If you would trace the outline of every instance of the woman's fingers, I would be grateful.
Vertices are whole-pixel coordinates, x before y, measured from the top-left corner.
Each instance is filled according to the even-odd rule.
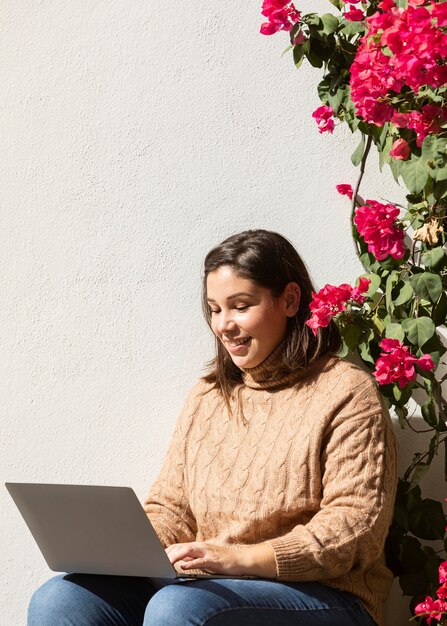
[[[225,547],[206,542],[191,542],[187,543],[172,544],[165,550],[172,564],[177,563],[183,570],[194,569],[200,569],[211,574],[223,574],[239,576],[252,575],[264,578],[276,578],[276,559],[274,550],[271,545],[264,543],[234,548]]]
[[[202,546],[196,542],[190,542],[192,543],[177,544],[173,544],[166,549],[166,552],[170,560],[173,564],[182,560],[188,562],[204,555],[204,551]]]
[[[201,569],[209,573],[213,573],[220,574],[224,573],[233,574],[239,574],[240,566],[237,559],[239,552],[231,549],[202,542],[189,542],[191,543],[175,544],[169,546],[166,550],[171,563],[180,565],[182,569]]]

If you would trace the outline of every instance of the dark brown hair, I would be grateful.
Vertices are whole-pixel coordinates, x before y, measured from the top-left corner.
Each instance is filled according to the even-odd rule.
[[[288,318],[282,363],[278,364],[278,378],[292,375],[292,379],[299,380],[318,362],[324,357],[339,350],[341,346],[340,334],[334,322],[324,328],[320,328],[315,336],[305,322],[311,316],[309,307],[314,289],[307,269],[293,245],[284,237],[277,233],[261,229],[245,231],[229,237],[209,252],[205,258],[202,297],[203,310],[207,323],[211,328],[211,313],[207,298],[207,275],[223,266],[230,266],[239,277],[251,280],[261,287],[270,289],[273,297],[279,297],[288,283],[296,282],[301,290],[301,298],[299,307],[295,317]],[[221,392],[228,407],[233,389],[242,381],[242,372],[233,362],[229,354],[220,341],[216,337],[216,356],[209,364],[210,370],[205,379]]]

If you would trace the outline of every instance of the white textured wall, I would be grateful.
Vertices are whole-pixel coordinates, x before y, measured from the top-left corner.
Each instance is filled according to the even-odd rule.
[[[308,263],[316,283],[352,281],[359,271],[349,232],[349,206],[333,189],[338,182],[354,182],[355,171],[348,158],[357,142],[341,127],[328,137],[320,136],[310,114],[319,104],[314,87],[320,73],[305,68],[297,73],[290,57],[280,58],[287,36],[266,38],[259,35],[259,2],[236,3],[232,1],[184,3],[126,0],[2,0],[1,6],[0,58],[2,93],[0,252],[0,399],[1,403],[0,478],[4,480],[131,485],[142,498],[158,469],[184,395],[211,355],[212,341],[200,315],[200,266],[207,250],[226,236],[251,226],[274,229],[290,237]],[[0,488],[0,523],[2,542],[1,623],[18,626],[25,623],[26,604],[33,589],[51,575],[5,489]],[[365,196],[396,198],[396,190],[388,176],[379,177],[373,157],[364,190]],[[307,1],[299,5],[306,11],[331,6]]]

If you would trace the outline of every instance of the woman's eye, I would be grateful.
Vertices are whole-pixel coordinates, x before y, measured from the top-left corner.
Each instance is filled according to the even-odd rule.
[[[237,305],[236,310],[241,311],[246,311],[244,310],[248,309],[248,305],[240,305],[242,306],[238,306]]]
[[[219,310],[210,309],[210,313],[213,314],[218,314],[219,312]]]

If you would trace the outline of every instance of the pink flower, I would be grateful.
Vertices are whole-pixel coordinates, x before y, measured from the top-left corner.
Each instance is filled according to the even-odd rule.
[[[438,133],[447,119],[447,109],[433,105],[424,105],[420,111],[412,111],[408,116],[408,127],[414,129],[417,136],[416,143],[418,147],[421,147],[426,136]]]
[[[376,362],[376,368],[372,373],[379,385],[398,383],[399,387],[403,388],[416,379],[416,375],[415,365],[424,370],[433,370],[435,365],[430,355],[425,355],[419,359],[410,354],[409,348],[397,339],[383,339],[379,344],[383,351],[381,355]]]
[[[389,11],[394,8],[396,7],[394,0],[382,0],[378,5],[378,7],[382,9],[384,11]]]
[[[419,604],[415,607],[414,611],[416,615],[421,615],[428,614],[425,618],[429,625],[432,619],[441,620],[443,614],[447,609],[447,603],[441,600],[433,600],[431,597],[427,596],[423,602]]]
[[[266,35],[272,35],[279,31],[281,29],[273,22],[268,21],[261,24],[260,31],[261,34]]]
[[[447,598],[447,583],[443,583],[438,589],[436,593],[439,599],[444,600],[446,600]]]
[[[369,285],[371,282],[371,280],[364,277],[360,277],[358,286],[353,288],[351,296],[351,299],[358,303],[362,304],[365,301],[366,297],[365,295],[361,295],[368,291]]]
[[[447,81],[447,32],[443,29],[447,24],[447,8],[445,2],[435,2],[429,3],[424,0],[410,0],[409,5],[406,9],[396,7],[391,0],[382,0],[379,5],[380,10],[366,18],[367,32],[360,42],[355,59],[350,69],[351,95],[356,108],[357,115],[366,121],[381,126],[391,120],[399,127],[409,127],[415,131],[419,148],[427,135],[438,133],[447,120],[447,109],[427,103],[421,106],[417,99],[412,111],[401,111],[389,102],[390,96],[411,91],[417,95],[422,87],[429,86],[434,90],[444,87]]]
[[[400,113],[396,111],[393,115],[392,120],[391,120],[394,125],[399,128],[406,128],[408,125],[408,115],[403,113]]]
[[[288,3],[289,5],[290,0],[264,0],[262,6],[261,14],[268,17],[273,13],[284,8]]]
[[[391,204],[383,204],[373,200],[366,200],[366,204],[356,208],[354,220],[355,225],[359,233],[367,244],[370,252],[379,260],[383,260],[389,255],[396,259],[400,259],[405,255],[404,236],[404,232],[401,226],[397,225],[396,221],[399,216],[399,209]]]
[[[339,313],[346,310],[348,303],[355,303],[362,304],[366,296],[364,294],[368,289],[370,280],[363,277],[359,279],[359,284],[356,288],[346,284],[335,286],[327,284],[316,294],[312,293],[313,299],[309,306],[312,313],[311,318],[306,323],[316,336],[318,328],[328,326],[332,318]]]
[[[353,189],[351,185],[349,184],[340,184],[335,186],[337,191],[340,195],[348,196],[348,197],[351,201],[353,197]]]
[[[333,118],[333,108],[324,105],[319,107],[312,113],[312,117],[317,121],[318,127],[320,133],[327,132],[332,133],[335,126]]]
[[[432,9],[432,14],[437,20],[438,27],[443,27],[447,25],[447,7],[444,3],[440,3],[434,5]]]
[[[411,152],[410,148],[408,144],[404,139],[400,138],[393,143],[392,148],[389,155],[398,160],[406,160],[409,156]]]
[[[344,17],[349,21],[361,21],[365,19],[365,14],[359,9],[354,6],[356,5],[350,4],[349,7],[349,11],[344,13]]]
[[[445,561],[440,564],[439,569],[439,583],[443,583],[447,582],[447,561]]]
[[[261,34],[267,35],[271,35],[281,30],[288,31],[292,30],[293,26],[300,19],[300,13],[290,0],[264,0],[262,7],[262,15],[268,18],[268,21],[262,24],[260,30]]]
[[[418,363],[417,364],[419,368],[420,369],[426,371],[430,371],[434,368],[434,364],[431,356],[427,354],[424,355],[418,359]]]

